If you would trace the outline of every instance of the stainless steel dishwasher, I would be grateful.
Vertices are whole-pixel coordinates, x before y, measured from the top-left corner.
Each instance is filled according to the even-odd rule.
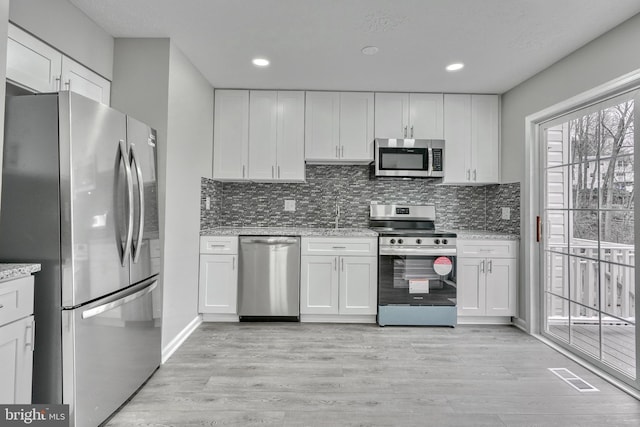
[[[240,248],[239,265],[238,312],[241,320],[299,320],[300,266],[300,237],[244,236],[239,239]]]

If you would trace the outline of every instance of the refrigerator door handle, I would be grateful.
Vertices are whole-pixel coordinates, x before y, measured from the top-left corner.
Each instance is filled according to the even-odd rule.
[[[137,299],[153,291],[157,286],[158,282],[156,281],[149,286],[143,289],[133,293],[125,296],[119,299],[82,312],[81,319],[86,319],[97,316],[108,311]]]
[[[121,261],[123,266],[127,264],[130,254],[133,237],[133,223],[134,219],[133,204],[133,184],[132,173],[130,165],[126,155],[127,150],[125,140],[119,140],[119,153],[124,164],[125,168],[125,173],[127,185],[128,211],[126,241],[123,248]]]
[[[138,218],[138,231],[135,244],[132,244],[133,263],[137,263],[139,260],[141,247],[144,230],[144,184],[142,172],[139,162],[136,157],[133,147],[130,148],[131,157],[131,166],[134,167],[138,184],[139,209]]]

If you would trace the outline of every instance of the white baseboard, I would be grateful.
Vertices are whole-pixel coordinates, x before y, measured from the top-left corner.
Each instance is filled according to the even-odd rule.
[[[307,314],[300,314],[300,322],[311,323],[362,323],[367,324],[376,323],[376,315],[329,315]]]
[[[203,322],[239,322],[239,316],[236,314],[222,314],[202,313],[202,318]]]
[[[508,316],[458,316],[457,321],[457,325],[512,325],[512,318]]]
[[[513,320],[513,325],[518,328],[522,330],[523,332],[530,333],[529,329],[528,324],[524,319],[514,317]]]
[[[184,342],[200,325],[202,323],[202,319],[200,315],[195,318],[181,331],[171,341],[162,351],[162,363],[164,364],[172,355]]]

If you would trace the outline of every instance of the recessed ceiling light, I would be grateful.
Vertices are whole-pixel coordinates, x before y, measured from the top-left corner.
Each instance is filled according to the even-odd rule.
[[[264,58],[254,58],[252,61],[253,64],[258,67],[265,67],[269,65],[270,63],[270,61]]]
[[[379,51],[378,47],[374,46],[367,46],[361,49],[361,50],[363,54],[368,55],[374,55]]]
[[[446,67],[446,70],[451,72],[460,70],[465,67],[463,63],[452,63]]]

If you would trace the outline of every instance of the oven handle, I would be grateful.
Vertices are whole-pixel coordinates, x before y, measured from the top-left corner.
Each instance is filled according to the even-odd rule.
[[[398,248],[396,247],[392,248],[380,247],[379,252],[380,255],[405,255],[428,256],[457,256],[457,248]]]

